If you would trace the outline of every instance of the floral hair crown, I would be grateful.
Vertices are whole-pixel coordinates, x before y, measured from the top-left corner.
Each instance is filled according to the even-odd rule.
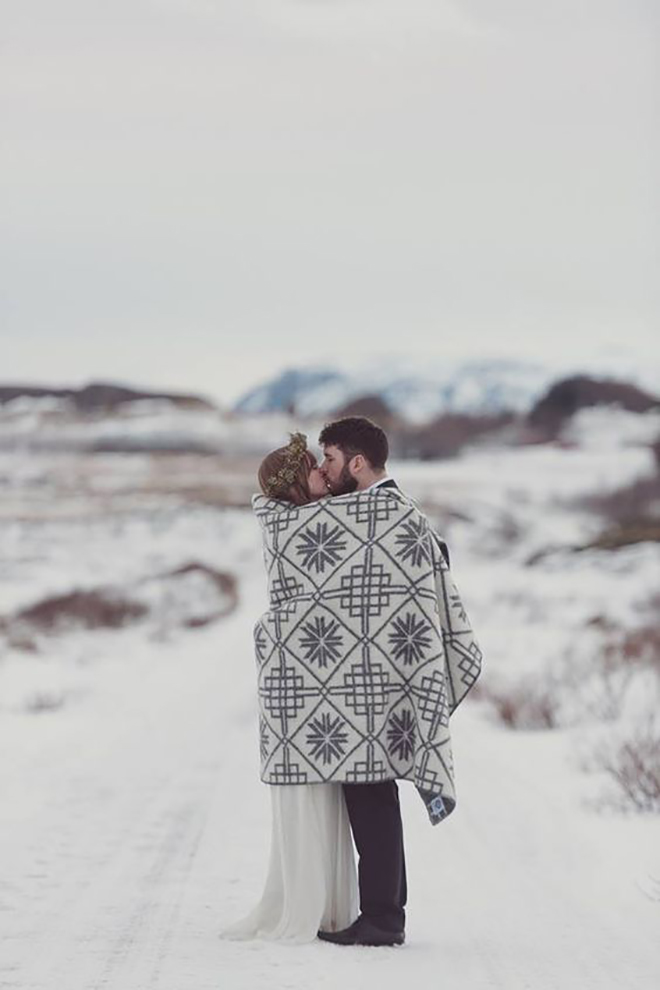
[[[274,497],[278,493],[284,493],[295,481],[304,456],[307,450],[307,438],[305,434],[298,432],[290,435],[291,439],[284,452],[284,463],[278,472],[268,478],[265,483],[265,487],[267,494]]]

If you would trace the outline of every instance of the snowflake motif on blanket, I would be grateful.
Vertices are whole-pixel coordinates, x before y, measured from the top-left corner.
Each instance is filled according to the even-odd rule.
[[[304,567],[309,570],[314,569],[317,574],[325,572],[326,565],[334,566],[342,559],[342,553],[346,548],[346,541],[342,538],[342,531],[339,525],[330,530],[328,522],[318,522],[315,527],[306,529],[301,535],[301,541],[296,548],[296,553],[303,558],[302,562]]]
[[[311,747],[311,755],[315,758],[321,757],[324,764],[331,763],[333,759],[338,759],[344,755],[344,748],[348,739],[348,733],[342,729],[345,723],[339,716],[333,719],[329,713],[325,713],[313,718],[309,724],[309,729],[306,740]]]
[[[403,659],[404,665],[410,665],[417,661],[422,660],[426,649],[431,646],[431,627],[420,617],[416,617],[414,613],[408,612],[404,617],[395,619],[393,623],[394,629],[389,635],[389,641],[393,649],[393,655],[395,659]]]
[[[338,633],[339,623],[335,620],[329,620],[324,616],[316,616],[313,622],[308,622],[303,625],[305,635],[301,637],[300,642],[301,647],[306,650],[305,661],[318,664],[319,668],[326,668],[330,659],[334,664],[341,656],[340,649],[343,644],[343,637]]]
[[[431,564],[428,543],[428,530],[424,520],[417,522],[410,520],[402,524],[403,532],[397,535],[396,543],[400,549],[396,557],[409,563],[414,567],[421,567],[424,563]]]
[[[415,724],[411,710],[406,708],[401,711],[400,715],[394,714],[390,718],[387,731],[388,746],[389,752],[405,760],[409,760],[414,751],[415,735]]]

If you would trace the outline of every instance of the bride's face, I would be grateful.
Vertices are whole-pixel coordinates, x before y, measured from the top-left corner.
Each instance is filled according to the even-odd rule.
[[[313,465],[310,469],[308,480],[309,488],[312,499],[316,499],[324,497],[330,494],[327,484],[324,478],[321,474],[318,465],[315,460]]]

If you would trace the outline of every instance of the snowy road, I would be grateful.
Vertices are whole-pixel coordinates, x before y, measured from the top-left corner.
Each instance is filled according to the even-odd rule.
[[[490,723],[479,704],[467,702],[453,719],[459,806],[448,821],[433,829],[411,784],[401,783],[409,883],[407,944],[397,949],[342,948],[322,943],[290,947],[263,942],[231,943],[217,939],[218,929],[249,909],[260,894],[268,857],[269,808],[267,787],[259,782],[249,631],[255,612],[249,601],[263,590],[255,584],[246,606],[224,624],[190,634],[179,642],[100,664],[94,673],[93,691],[67,712],[8,716],[0,726],[2,809],[0,816],[0,988],[8,990],[274,990],[314,986],[352,990],[397,987],[412,977],[421,985],[510,990],[654,990],[660,983],[660,903],[648,897],[653,877],[660,877],[660,826],[657,819],[605,817],[581,806],[579,793],[588,778],[570,765],[566,737],[553,733],[510,733]]]

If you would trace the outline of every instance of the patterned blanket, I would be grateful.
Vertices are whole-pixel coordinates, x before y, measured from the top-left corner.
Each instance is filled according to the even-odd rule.
[[[413,780],[434,825],[448,816],[456,805],[449,718],[480,675],[482,656],[443,552],[444,545],[414,502],[394,487],[328,498],[299,507],[255,494],[251,502],[261,527],[268,580],[269,608],[254,625],[259,705],[261,780],[270,784],[327,782],[370,783],[396,778]]]

